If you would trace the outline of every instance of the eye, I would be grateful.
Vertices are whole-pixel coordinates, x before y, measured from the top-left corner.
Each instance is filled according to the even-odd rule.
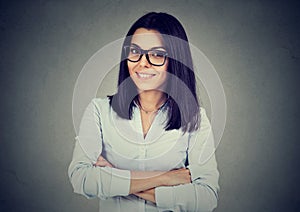
[[[140,54],[141,50],[140,52],[140,49],[133,47],[130,48],[130,53],[133,54]]]
[[[151,57],[160,58],[161,58],[165,57],[167,53],[165,51],[161,51],[158,50],[154,51],[149,52]]]

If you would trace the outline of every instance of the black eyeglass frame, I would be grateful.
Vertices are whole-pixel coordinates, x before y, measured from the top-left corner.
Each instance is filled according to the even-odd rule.
[[[126,59],[131,62],[136,62],[140,61],[143,56],[144,55],[145,55],[147,60],[151,65],[156,66],[163,66],[165,64],[167,56],[168,56],[168,53],[163,51],[159,51],[162,53],[163,53],[164,59],[163,63],[159,65],[155,64],[153,64],[150,60],[148,53],[149,52],[157,50],[155,49],[145,50],[138,47],[135,47],[140,50],[140,57],[136,60],[132,60],[128,58],[128,57],[130,51],[128,52],[126,50],[127,47],[129,49],[133,46],[124,46],[124,50],[126,55],[127,53],[128,53],[128,55],[127,54],[126,56]],[[160,48],[162,47],[158,47],[156,48]]]

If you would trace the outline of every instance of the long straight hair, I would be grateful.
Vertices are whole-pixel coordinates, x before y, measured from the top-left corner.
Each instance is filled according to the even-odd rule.
[[[150,12],[139,19],[132,25],[127,34],[122,47],[123,50],[125,46],[130,45],[132,36],[138,28],[145,28],[149,30],[155,30],[162,34],[164,44],[168,53],[168,66],[167,71],[178,80],[168,80],[167,83],[166,93],[170,94],[166,106],[168,109],[168,114],[165,126],[165,130],[180,129],[184,132],[191,132],[198,129],[200,120],[200,108],[196,93],[196,83],[191,54],[187,36],[183,27],[177,19],[169,14],[163,13]],[[119,71],[118,82],[118,90],[115,95],[109,96],[110,100],[110,104],[115,112],[122,118],[131,119],[132,115],[133,107],[135,107],[134,100],[137,100],[138,94],[137,89],[129,74],[125,52],[126,51],[122,51]],[[176,42],[170,37],[174,37],[186,42]],[[189,89],[179,89],[180,83],[183,84]]]

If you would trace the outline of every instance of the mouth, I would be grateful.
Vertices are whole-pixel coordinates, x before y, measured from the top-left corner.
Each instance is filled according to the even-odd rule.
[[[140,79],[149,79],[153,78],[156,74],[142,73],[140,73],[136,72],[137,77]]]

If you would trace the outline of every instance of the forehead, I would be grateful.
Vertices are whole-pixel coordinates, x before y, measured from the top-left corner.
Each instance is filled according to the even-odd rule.
[[[161,34],[158,31],[154,30],[149,30],[144,28],[140,28],[136,30],[132,37],[131,43],[133,43],[137,45],[143,49],[149,49],[155,47],[160,47],[164,46]]]

